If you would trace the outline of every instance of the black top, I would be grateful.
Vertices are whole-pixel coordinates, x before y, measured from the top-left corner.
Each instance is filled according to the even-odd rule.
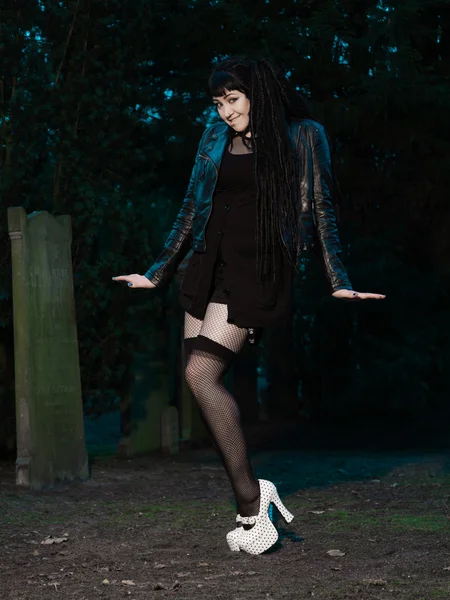
[[[291,287],[293,270],[284,257],[280,249],[276,258],[276,282],[263,285],[257,283],[256,258],[256,184],[254,174],[254,153],[232,154],[227,147],[224,154],[214,194],[210,218],[205,233],[206,253],[193,253],[188,263],[180,293],[180,303],[185,310],[198,319],[203,319],[209,302],[219,302],[228,304],[228,321],[242,327],[261,327],[286,320],[289,315]]]

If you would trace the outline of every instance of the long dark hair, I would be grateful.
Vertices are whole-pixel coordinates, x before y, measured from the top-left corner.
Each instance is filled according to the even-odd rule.
[[[296,166],[300,160],[293,160],[293,150],[289,135],[287,123],[290,119],[307,118],[317,121],[308,108],[304,100],[280,68],[267,59],[254,60],[244,57],[236,56],[222,61],[214,67],[208,82],[209,93],[213,97],[225,95],[226,91],[236,90],[245,94],[250,100],[249,128],[255,157],[255,171],[257,191],[257,225],[256,229],[257,253],[257,277],[259,281],[275,278],[275,255],[279,246],[284,250],[292,264],[296,263],[302,237],[299,216],[299,202],[293,191],[293,184]],[[284,233],[283,240],[280,235],[280,227]]]

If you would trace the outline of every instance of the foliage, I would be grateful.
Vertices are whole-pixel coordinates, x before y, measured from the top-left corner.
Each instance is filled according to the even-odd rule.
[[[163,353],[165,328],[171,301],[165,292],[133,292],[110,282],[113,274],[145,271],[160,249],[182,199],[198,139],[211,111],[205,85],[212,61],[230,54],[266,55],[285,65],[309,100],[314,113],[324,122],[333,142],[338,179],[344,200],[340,208],[346,262],[355,287],[389,294],[383,306],[344,307],[331,300],[316,303],[320,295],[328,295],[319,272],[299,284],[294,324],[304,380],[318,381],[311,403],[336,395],[328,383],[343,374],[335,402],[363,403],[369,407],[379,405],[381,395],[386,406],[412,404],[422,410],[448,393],[447,376],[441,362],[449,355],[449,344],[442,333],[447,317],[450,209],[446,203],[450,172],[446,167],[449,141],[442,133],[449,130],[449,87],[448,78],[450,10],[448,2],[324,0],[253,3],[242,0],[215,1],[73,0],[5,0],[1,15],[2,38],[0,179],[1,229],[0,327],[11,327],[12,309],[6,207],[21,205],[28,211],[48,210],[55,214],[70,214],[73,221],[73,260],[83,388],[86,401],[96,412],[104,410],[127,390],[132,359],[138,349]],[[336,334],[336,318],[348,324]]]

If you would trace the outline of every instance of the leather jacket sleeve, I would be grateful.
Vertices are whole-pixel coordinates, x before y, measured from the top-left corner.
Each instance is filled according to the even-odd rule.
[[[352,289],[348,276],[339,256],[342,250],[340,242],[335,212],[332,201],[335,185],[333,176],[330,145],[323,125],[316,124],[313,134],[312,154],[313,160],[313,175],[314,179],[313,192],[313,218],[315,215],[316,228],[324,260],[327,278],[333,292],[342,289]]]
[[[207,130],[206,129],[198,146],[196,158],[191,174],[189,184],[181,207],[170,232],[167,238],[162,251],[156,259],[154,263],[147,271],[144,275],[156,286],[160,287],[170,282],[178,267],[191,248],[194,211],[194,189],[196,181],[198,166],[198,155]]]

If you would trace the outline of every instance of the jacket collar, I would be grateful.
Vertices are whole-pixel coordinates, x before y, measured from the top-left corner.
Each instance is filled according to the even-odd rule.
[[[209,157],[219,170],[228,139],[228,126],[224,123],[219,123],[211,127],[211,133],[209,134],[202,152],[209,156]],[[288,132],[294,147],[297,145],[297,137],[298,123],[290,122],[288,125]]]
[[[228,125],[219,123],[211,128],[211,132],[207,139],[206,144],[202,150],[213,162],[219,170],[228,139]]]

